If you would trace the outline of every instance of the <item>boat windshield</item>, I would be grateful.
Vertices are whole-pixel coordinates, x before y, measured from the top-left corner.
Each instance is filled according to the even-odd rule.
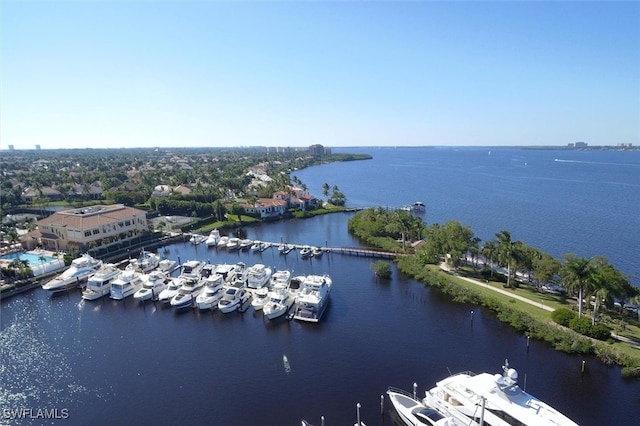
[[[430,425],[434,424],[438,421],[444,418],[439,412],[433,409],[429,408],[422,408],[422,409],[415,411],[414,414],[418,420],[422,423]]]

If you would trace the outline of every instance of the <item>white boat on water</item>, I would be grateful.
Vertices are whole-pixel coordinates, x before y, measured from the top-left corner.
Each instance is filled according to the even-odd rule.
[[[160,271],[169,273],[170,272],[177,268],[177,261],[170,259],[163,259],[159,262],[158,269]]]
[[[482,373],[477,375],[467,372],[452,375],[436,383],[435,387],[426,392],[424,402],[447,416],[453,417],[458,423],[475,425],[480,424],[495,426],[504,426],[516,424],[526,426],[538,426],[555,425],[575,426],[577,424],[546,403],[527,393],[519,387],[517,382],[518,374],[515,369],[509,368],[508,360],[503,367],[503,374]]]
[[[86,300],[96,300],[106,295],[110,294],[111,282],[115,279],[123,272],[113,264],[109,263],[103,265],[97,272],[88,278],[86,289],[82,293],[82,298]]]
[[[248,239],[242,239],[240,242],[240,250],[246,250],[250,248],[252,246],[253,242],[252,240]]]
[[[256,289],[252,292],[252,298],[251,305],[255,311],[260,311],[268,300],[269,290],[269,286],[264,286]]]
[[[205,241],[205,244],[209,247],[217,246],[218,243],[221,237],[218,229],[213,229]]]
[[[223,289],[225,284],[224,277],[221,275],[214,273],[205,279],[203,289],[200,294],[196,298],[196,306],[201,310],[216,309],[219,301],[223,294]]]
[[[186,278],[176,277],[169,280],[167,284],[165,289],[160,292],[158,296],[158,300],[166,304],[170,303],[171,300],[185,281]]]
[[[268,267],[263,264],[256,264],[252,266],[247,268],[246,273],[246,278],[247,286],[251,289],[256,289],[264,286],[268,284],[271,278],[272,274],[272,269]]]
[[[320,248],[315,246],[311,248],[312,256],[315,257],[320,257],[322,256],[324,251]]]
[[[312,250],[310,246],[306,245],[300,249],[300,256],[303,258],[308,258],[312,256]]]
[[[274,287],[269,293],[267,302],[264,304],[263,311],[264,316],[271,320],[279,317],[287,313],[293,303],[294,299],[293,295],[289,292],[289,287],[288,283],[280,282],[274,286]]]
[[[194,278],[199,279],[201,272],[205,265],[205,262],[200,261],[196,260],[189,260],[182,265],[180,276],[187,278]]]
[[[229,237],[227,236],[221,236],[217,244],[217,247],[220,248],[226,248],[228,244],[229,240]]]
[[[332,284],[331,278],[327,275],[308,275],[302,283],[299,292],[297,296],[293,318],[298,320],[310,322],[318,322],[324,313],[329,303],[329,297]]]
[[[240,238],[235,237],[231,237],[228,241],[226,246],[227,250],[232,251],[239,250],[241,242]]]
[[[236,310],[248,300],[250,296],[244,284],[239,282],[236,282],[231,285],[225,286],[224,294],[218,303],[218,308],[221,312],[226,313],[232,312]]]
[[[440,412],[433,408],[426,405],[415,396],[401,389],[391,387],[386,391],[389,399],[398,415],[404,423],[409,426],[419,426],[423,425],[438,426],[462,426],[462,424],[455,422],[452,418],[443,416]]]
[[[110,296],[113,299],[118,300],[122,300],[132,295],[143,286],[143,281],[146,277],[141,273],[132,269],[127,268],[111,283]]]
[[[169,280],[168,276],[163,272],[159,270],[155,270],[144,277],[142,288],[136,291],[133,296],[134,299],[140,301],[155,300],[166,287]]]
[[[250,248],[250,251],[255,252],[261,251],[260,250],[262,246],[262,242],[257,240],[255,241],[254,241]]]
[[[160,257],[156,254],[148,251],[142,250],[138,258],[130,260],[130,266],[135,269],[143,273],[147,273],[158,267],[160,261]]]
[[[69,289],[81,286],[87,281],[89,277],[98,271],[102,266],[102,261],[95,259],[87,254],[85,254],[73,260],[69,268],[43,285],[42,288],[52,294],[63,292]]]
[[[188,278],[178,290],[174,297],[170,300],[170,305],[177,310],[187,308],[193,306],[197,297],[200,293],[204,285],[204,280],[200,279]]]
[[[208,238],[200,234],[192,234],[189,240],[189,242],[190,242],[195,245],[198,245],[204,242],[204,241]]]

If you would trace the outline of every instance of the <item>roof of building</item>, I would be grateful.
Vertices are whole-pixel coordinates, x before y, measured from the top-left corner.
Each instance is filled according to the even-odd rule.
[[[85,229],[125,219],[130,219],[133,215],[142,216],[147,215],[143,210],[137,209],[119,204],[115,205],[100,205],[84,208],[78,208],[59,211],[46,218],[39,221],[38,225],[58,226],[75,228],[80,229]]]

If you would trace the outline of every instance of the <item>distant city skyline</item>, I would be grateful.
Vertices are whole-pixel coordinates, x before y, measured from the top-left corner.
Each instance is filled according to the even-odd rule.
[[[307,147],[318,143],[328,147],[382,146],[565,146],[582,140],[593,146],[640,145],[640,2],[552,2],[266,1],[244,2],[198,1],[189,2],[65,1],[26,2],[9,0],[0,5],[0,150],[21,149],[227,147]]]

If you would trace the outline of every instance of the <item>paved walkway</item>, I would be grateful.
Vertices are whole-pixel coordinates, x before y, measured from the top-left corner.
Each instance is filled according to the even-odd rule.
[[[485,282],[461,276],[457,274],[446,266],[443,262],[438,266],[443,270],[454,275],[459,278],[468,282],[476,285],[508,296],[545,310],[551,312],[555,310],[555,309],[549,306],[545,306],[542,302],[538,302],[522,296],[515,294],[511,291],[506,290],[501,288],[490,286]]]

